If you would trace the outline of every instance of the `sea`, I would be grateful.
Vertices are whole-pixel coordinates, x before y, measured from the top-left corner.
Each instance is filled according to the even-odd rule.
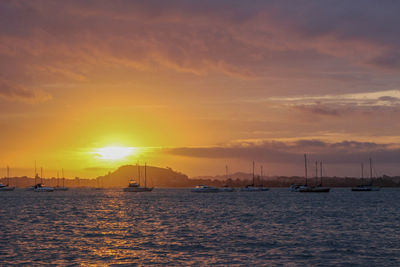
[[[10,192],[0,192],[0,266],[16,265],[39,266],[48,265],[71,266],[128,266],[143,265],[192,266],[400,266],[400,189],[384,188],[377,192],[353,192],[348,188],[333,188],[330,193],[315,194],[289,192],[287,188],[275,189],[265,192],[204,193],[191,193],[189,189],[156,189],[151,192],[138,193],[124,192],[120,189],[95,190],[91,189],[73,189],[48,193],[27,191],[20,189]]]

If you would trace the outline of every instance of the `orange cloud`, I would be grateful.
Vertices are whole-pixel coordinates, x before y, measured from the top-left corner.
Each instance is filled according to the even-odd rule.
[[[41,90],[36,89],[30,89],[19,85],[13,84],[10,82],[3,79],[0,79],[0,97],[8,101],[20,101],[24,102],[33,103],[43,102],[48,100],[51,99],[51,95],[50,95],[45,92]]]

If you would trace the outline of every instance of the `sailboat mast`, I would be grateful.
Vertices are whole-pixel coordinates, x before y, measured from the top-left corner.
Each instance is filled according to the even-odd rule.
[[[255,163],[253,160],[253,172],[252,177],[253,175],[253,186],[255,186]]]
[[[260,180],[261,180],[261,184],[263,187],[263,168],[262,164],[260,168],[261,170],[260,169],[261,174],[260,172],[261,175]]]
[[[66,187],[64,185],[65,181],[64,174],[64,170],[62,167],[62,177],[63,181],[62,179],[63,183],[63,187]]]
[[[140,166],[141,165],[137,164],[138,170],[138,183],[140,186]]]
[[[307,158],[306,154],[304,154],[305,166],[305,174],[306,186],[308,184],[307,169]]]
[[[10,182],[9,170],[9,166],[7,166],[7,186],[9,186]]]
[[[365,178],[364,177],[364,170],[363,163],[361,163],[361,179]]]
[[[372,174],[372,159],[371,158],[369,159],[370,163],[370,175],[371,181],[373,177]]]
[[[228,166],[226,164],[226,181],[228,178]]]
[[[316,178],[318,178],[318,163],[316,160],[315,164]]]
[[[147,186],[147,163],[145,163],[145,173],[144,184],[146,188]]]
[[[57,187],[59,187],[59,171],[57,171]]]
[[[322,180],[323,174],[322,165],[322,161],[320,161],[320,180],[321,182],[320,183],[322,187]]]
[[[41,166],[41,184],[43,184],[43,169]]]
[[[34,185],[36,185],[37,169],[36,160],[35,161],[35,168],[34,181]]]

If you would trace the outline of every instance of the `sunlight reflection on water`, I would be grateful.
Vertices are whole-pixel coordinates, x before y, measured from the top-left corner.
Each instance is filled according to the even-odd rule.
[[[384,189],[380,192],[356,193],[346,189],[334,189],[328,194],[308,194],[292,193],[285,189],[273,189],[267,192],[249,193],[243,192],[211,194],[194,194],[184,189],[157,189],[150,193],[133,193],[110,190],[102,191],[75,189],[66,192],[38,193],[19,190],[1,193],[0,228],[2,235],[0,246],[0,265],[15,264],[75,264],[92,265],[129,264],[208,265],[212,264],[267,265],[351,265],[400,266],[400,247],[398,238],[400,234],[400,189]]]

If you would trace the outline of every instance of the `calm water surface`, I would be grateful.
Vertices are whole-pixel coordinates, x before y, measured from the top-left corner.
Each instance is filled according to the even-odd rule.
[[[106,190],[102,191],[73,189],[65,192],[39,193],[18,190],[11,192],[0,192],[0,265],[43,265],[48,264],[71,265],[219,265],[346,266],[400,266],[400,189],[384,189],[379,192],[352,192],[348,189],[333,189],[329,194],[312,194],[292,193],[285,189],[272,189],[267,192],[248,193],[244,192],[209,194],[195,194],[186,189],[156,189],[150,193],[132,193],[119,190]]]

